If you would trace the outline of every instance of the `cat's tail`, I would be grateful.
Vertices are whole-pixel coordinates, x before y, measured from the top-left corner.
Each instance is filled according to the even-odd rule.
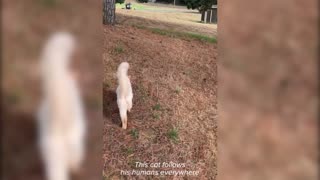
[[[129,67],[129,63],[127,62],[122,62],[119,66],[117,72],[117,77],[119,78],[124,75],[127,76],[127,74]]]
[[[69,62],[70,64],[72,54],[74,53],[75,45],[75,40],[74,36],[70,33],[66,32],[57,32],[53,34],[52,34],[47,41],[42,52],[41,59],[41,68],[43,76],[47,77],[48,76],[52,76],[59,73],[68,68]]]
[[[129,64],[126,62],[124,62],[120,64],[117,71],[117,75],[120,91],[119,89],[120,93],[120,97],[125,96],[128,94],[128,87],[129,89],[128,84],[128,77],[127,73],[128,75]]]

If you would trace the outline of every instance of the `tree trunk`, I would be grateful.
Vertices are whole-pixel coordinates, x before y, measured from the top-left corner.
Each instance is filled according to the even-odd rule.
[[[103,24],[108,25],[114,25],[115,21],[115,0],[103,0]]]

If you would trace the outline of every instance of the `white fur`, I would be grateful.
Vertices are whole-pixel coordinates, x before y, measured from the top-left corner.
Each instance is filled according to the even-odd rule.
[[[40,142],[40,148],[44,162],[47,178],[47,180],[70,180],[70,171],[76,171],[79,169],[84,158],[85,140],[85,131],[86,127],[81,99],[79,89],[75,80],[68,66],[70,62],[72,54],[74,50],[75,42],[73,36],[67,33],[61,32],[51,36],[44,48],[41,60],[41,66],[44,89],[44,97],[38,113]]]
[[[126,62],[124,62],[120,64],[117,71],[117,76],[119,85],[118,86],[116,91],[117,95],[117,102],[121,119],[122,123],[122,127],[123,129],[127,129],[127,111],[131,112],[132,104],[133,94],[130,80],[128,76],[128,74],[129,64]]]

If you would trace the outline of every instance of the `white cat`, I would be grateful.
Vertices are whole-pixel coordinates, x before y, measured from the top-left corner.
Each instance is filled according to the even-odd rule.
[[[69,180],[71,172],[78,171],[84,158],[85,148],[85,136],[86,126],[81,98],[78,86],[72,73],[69,66],[70,66],[71,57],[74,52],[75,46],[75,42],[74,38],[70,33],[60,32],[52,35],[45,45],[41,59],[41,66],[43,82],[44,97],[38,113],[40,142],[40,148],[46,171],[47,180]]]
[[[119,86],[118,86],[116,91],[117,95],[117,102],[119,110],[122,123],[122,127],[123,129],[127,129],[127,111],[131,112],[133,95],[131,84],[128,75],[129,64],[126,62],[124,62],[120,64],[117,71],[117,75]]]

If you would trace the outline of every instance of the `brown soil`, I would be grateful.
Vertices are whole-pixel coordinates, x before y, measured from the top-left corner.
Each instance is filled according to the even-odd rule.
[[[147,30],[142,30],[126,25],[117,25],[113,28],[105,27],[104,62],[104,83],[103,87],[104,105],[104,163],[104,176],[108,179],[120,179],[120,170],[128,170],[135,169],[134,162],[170,162],[187,163],[187,170],[200,170],[199,179],[215,179],[217,171],[216,163],[217,151],[217,95],[217,45],[202,42],[195,40],[183,40],[155,34]],[[132,112],[128,115],[128,130],[121,129],[121,123],[117,107],[115,90],[117,86],[117,81],[115,75],[118,65],[125,60],[130,64],[129,74],[132,83],[134,96]],[[178,141],[174,140],[168,136],[168,132],[174,128],[178,130]],[[139,179],[159,179],[164,178],[159,176],[152,177],[148,176],[140,176]],[[133,131],[138,132],[138,135],[134,135]],[[169,176],[165,179],[175,179]]]

